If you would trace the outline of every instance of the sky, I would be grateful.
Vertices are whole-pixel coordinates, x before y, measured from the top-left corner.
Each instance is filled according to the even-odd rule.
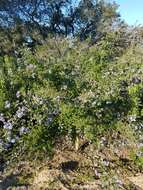
[[[121,16],[128,24],[133,25],[135,24],[136,25],[140,24],[143,25],[143,0],[115,0],[115,1],[119,6],[120,4],[118,11],[120,12]]]

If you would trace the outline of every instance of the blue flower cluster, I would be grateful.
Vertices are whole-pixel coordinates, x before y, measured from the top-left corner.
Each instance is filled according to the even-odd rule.
[[[51,125],[54,120],[54,119],[59,113],[59,107],[49,99],[42,98],[35,95],[30,95],[26,97],[22,96],[20,92],[21,91],[17,91],[16,96],[17,100],[13,103],[14,102],[11,103],[7,100],[5,103],[5,110],[6,108],[7,112],[5,112],[5,116],[2,112],[0,115],[1,138],[0,141],[0,151],[2,151],[6,150],[10,148],[16,143],[22,140],[23,135],[30,134],[33,129],[34,128],[41,125],[47,127]],[[59,100],[55,100],[55,102],[59,103]],[[11,112],[12,109],[12,114]]]

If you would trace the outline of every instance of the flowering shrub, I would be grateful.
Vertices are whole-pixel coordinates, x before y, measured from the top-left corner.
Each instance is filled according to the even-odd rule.
[[[3,112],[0,117],[1,127],[2,128],[1,133],[1,149],[5,149],[10,147],[20,139],[20,137],[26,134],[28,135],[31,131],[39,126],[47,128],[47,134],[49,129],[50,128],[48,128],[54,119],[59,113],[59,106],[53,103],[50,98],[42,98],[35,95],[33,95],[27,94],[28,97],[20,95],[17,99],[16,102],[11,103],[11,106],[9,102],[7,107],[7,101],[6,104],[5,111],[4,115]]]
[[[49,130],[51,123],[55,117],[59,114],[59,108],[57,100],[53,100],[49,97],[38,96],[36,93],[36,89],[40,84],[42,88],[42,79],[37,78],[40,77],[40,70],[36,64],[36,61],[28,56],[29,60],[27,59],[27,55],[24,54],[22,58],[20,59],[5,57],[2,61],[1,74],[2,72],[1,79],[1,91],[3,95],[3,98],[0,109],[1,114],[0,117],[0,121],[1,133],[0,131],[1,140],[0,138],[1,143],[0,150],[2,151],[10,149],[23,138],[24,135],[27,136],[32,133],[32,129],[38,129],[39,127],[47,129],[46,133],[47,133],[49,137]],[[47,142],[51,140],[48,137]]]
[[[119,127],[119,123],[121,122],[134,128],[142,126],[143,103],[142,68],[142,47],[135,46],[134,55],[132,47],[123,53],[124,48],[119,49],[114,44],[118,43],[117,38],[114,42],[116,35],[111,34],[98,44],[89,47],[87,42],[80,43],[74,39],[73,41],[60,39],[56,42],[52,39],[43,45],[38,47],[33,54],[28,48],[20,49],[17,56],[13,57],[5,56],[0,58],[0,128],[0,152],[9,150],[13,151],[15,147],[20,147],[31,150],[29,152],[44,151],[49,151],[57,138],[62,138],[63,135],[67,135],[74,140],[78,136],[82,135],[93,140],[96,139],[97,135],[105,132],[110,129]]]

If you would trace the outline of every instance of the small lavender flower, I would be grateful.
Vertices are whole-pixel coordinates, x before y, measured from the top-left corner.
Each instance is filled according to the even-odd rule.
[[[17,141],[18,141],[20,137],[17,135],[15,137],[16,142]]]
[[[134,126],[134,129],[137,131],[138,130],[138,126],[136,126],[138,125]]]
[[[20,135],[22,135],[28,131],[27,128],[23,127],[21,127],[19,133],[20,131]]]
[[[100,173],[96,170],[94,171],[95,173],[96,178],[100,178]]]
[[[19,111],[17,111],[16,114],[18,118],[22,118],[24,114],[23,112]]]
[[[110,162],[107,160],[103,160],[103,165],[107,167],[109,166]]]
[[[5,122],[3,128],[8,130],[12,130],[13,126],[11,122],[10,124],[9,120],[8,122]]]
[[[52,112],[54,113],[51,113],[55,116],[59,114],[59,110],[58,109]]]
[[[45,124],[48,125],[54,120],[52,119],[54,118],[50,117],[46,120]]]
[[[141,79],[137,77],[133,77],[131,82],[134,84],[138,84],[141,83]]]
[[[56,99],[55,100],[59,103],[61,99],[61,98],[62,97],[58,96],[54,98]]]
[[[12,138],[10,142],[13,144],[17,141],[13,138],[13,140]]]
[[[30,64],[27,66],[27,69],[32,70],[30,69],[35,69],[36,67],[36,65]]]
[[[6,101],[5,104],[5,108],[10,108],[11,105],[9,101]]]
[[[17,91],[16,96],[18,99],[20,96],[20,91]]]
[[[107,143],[108,143],[106,138],[104,137],[102,137],[100,143],[102,145],[107,145]]]
[[[136,120],[136,116],[134,115],[132,116],[130,116],[129,119],[131,122],[135,122]]]
[[[16,113],[16,114],[18,118],[21,118],[25,115],[26,109],[24,105],[23,107],[18,109]]]
[[[116,184],[120,187],[124,186],[123,185],[123,182],[121,180],[117,179],[116,182]]]
[[[0,121],[4,123],[5,121],[5,120],[3,116],[3,114],[1,114],[0,117]]]

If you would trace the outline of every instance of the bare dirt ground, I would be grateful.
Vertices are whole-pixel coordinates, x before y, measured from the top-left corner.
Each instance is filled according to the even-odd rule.
[[[43,159],[43,161],[34,162],[26,161],[17,163],[12,167],[7,169],[0,177],[0,190],[115,190],[143,190],[143,171],[139,170],[135,165],[130,154],[135,147],[135,144],[126,145],[117,147],[114,143],[111,142],[99,147],[97,145],[89,144],[83,148],[75,151],[73,147],[66,147],[62,145],[55,148],[54,153],[52,158],[48,159]]]

